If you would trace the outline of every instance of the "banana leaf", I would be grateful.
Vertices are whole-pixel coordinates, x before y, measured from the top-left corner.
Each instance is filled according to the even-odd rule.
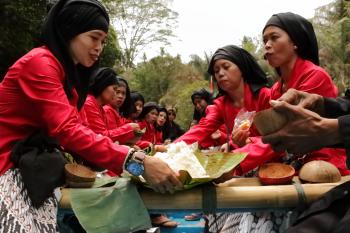
[[[202,177],[191,177],[188,171],[182,170],[179,171],[180,176],[179,178],[183,184],[183,189],[190,189],[198,185],[209,182],[232,170],[237,166],[244,160],[248,153],[235,153],[213,152],[202,152],[198,150],[194,152],[194,154],[200,163],[205,170],[208,176]],[[142,179],[138,179],[137,181],[142,183],[146,187],[151,187]]]
[[[213,152],[206,153],[199,151],[197,151],[194,153],[200,163],[205,170],[208,176],[206,177],[191,177],[188,171],[179,171],[180,175],[180,179],[183,183],[185,189],[189,189],[201,184],[211,181],[230,171],[240,164],[244,160],[248,153],[235,153]]]

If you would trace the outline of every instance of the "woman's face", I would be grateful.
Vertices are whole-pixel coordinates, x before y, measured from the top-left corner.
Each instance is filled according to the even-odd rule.
[[[163,126],[165,124],[167,117],[167,113],[163,111],[161,111],[161,113],[160,111],[157,119],[157,123],[159,126]]]
[[[120,108],[123,104],[125,100],[126,96],[126,87],[123,85],[118,85],[115,90],[116,94],[115,106],[118,108]]]
[[[217,82],[219,87],[224,91],[227,92],[231,92],[239,88],[243,83],[243,79],[242,74],[238,66],[232,62],[228,60],[224,59],[219,59],[215,61],[213,69],[214,71],[214,76]]]
[[[135,105],[136,113],[137,117],[140,115],[143,109],[143,107],[144,103],[140,100],[138,100],[134,103]]]
[[[157,110],[158,109],[152,109],[151,111],[146,114],[145,118],[146,122],[152,124],[156,122],[158,117],[158,113],[159,114]]]
[[[99,98],[101,101],[102,105],[110,104],[114,102],[116,97],[116,93],[115,91],[117,87],[116,85],[110,85],[104,89],[99,97]]]
[[[296,49],[292,41],[289,36],[285,31],[278,27],[274,26],[268,26],[265,30],[263,34],[263,39],[265,51],[265,56],[271,66],[276,68],[285,65],[294,60],[294,56],[297,56]]]
[[[75,64],[80,64],[86,67],[91,67],[98,59],[103,49],[106,39],[107,35],[104,31],[100,30],[92,30],[76,35],[70,42],[70,52],[73,60]]]
[[[195,97],[197,98],[194,98],[193,103],[195,107],[195,108],[197,111],[203,113],[201,112],[205,111],[206,108],[208,104],[209,103],[205,102],[207,101],[199,97]]]

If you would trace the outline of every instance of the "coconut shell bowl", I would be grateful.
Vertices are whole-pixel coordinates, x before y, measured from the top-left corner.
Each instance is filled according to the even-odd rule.
[[[91,169],[82,165],[76,164],[66,164],[65,166],[65,170],[66,182],[69,187],[74,188],[87,188],[92,187],[95,181],[96,177],[96,172],[92,171]]]
[[[277,185],[290,184],[292,181],[293,177],[295,173],[295,170],[292,166],[280,163],[267,163],[259,167],[258,176],[259,178],[261,183],[265,185]]]

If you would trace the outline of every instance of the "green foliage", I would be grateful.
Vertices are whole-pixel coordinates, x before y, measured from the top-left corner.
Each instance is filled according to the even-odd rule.
[[[118,68],[118,63],[120,63],[122,54],[118,43],[117,36],[115,30],[111,27],[110,26],[107,39],[107,43],[103,51],[100,62],[100,65],[104,67],[113,67],[116,65]]]
[[[7,71],[7,70],[16,60],[38,44],[37,38],[39,37],[41,24],[43,19],[46,14],[46,0],[1,0],[0,9],[0,16],[2,20],[0,27],[0,81]]]
[[[109,12],[119,36],[120,44],[122,46],[123,50],[122,62],[126,69],[134,67],[135,58],[141,53],[145,47],[153,43],[157,43],[167,45],[169,44],[168,38],[174,37],[173,29],[177,24],[177,20],[178,14],[170,9],[167,5],[172,1],[168,0],[104,0]]]
[[[329,73],[338,87],[340,96],[344,93],[345,89],[349,88],[350,66],[350,5],[349,1],[340,0],[336,0],[328,4],[317,9],[313,22],[318,39],[320,52],[320,60],[321,64]]]
[[[133,72],[133,77],[130,81],[130,86],[134,89],[139,91],[145,96],[147,101],[153,101],[157,102],[161,97],[165,95],[174,81],[174,77],[176,73],[180,70],[183,65],[180,59],[176,57],[172,57],[169,55],[164,56],[159,56],[152,59],[150,61],[139,64],[137,68]]]

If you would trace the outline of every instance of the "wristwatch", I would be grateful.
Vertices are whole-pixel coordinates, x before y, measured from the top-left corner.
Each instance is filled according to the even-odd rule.
[[[138,176],[143,175],[145,169],[144,168],[144,160],[146,155],[143,152],[134,150],[136,151],[132,151],[126,163],[125,168],[128,172],[134,176]]]

